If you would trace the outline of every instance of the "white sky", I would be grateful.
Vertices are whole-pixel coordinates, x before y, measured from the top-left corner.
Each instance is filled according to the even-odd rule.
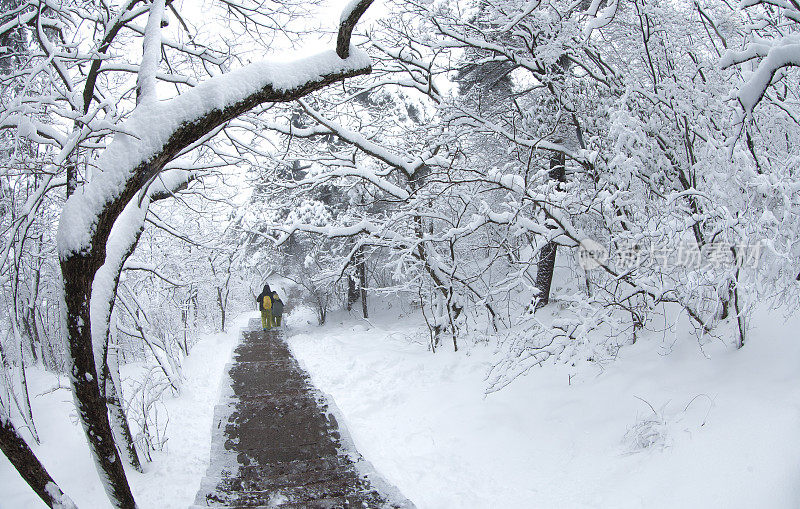
[[[280,61],[292,60],[299,57],[311,55],[327,49],[333,49],[335,44],[335,31],[337,30],[341,12],[350,0],[330,0],[318,6],[318,12],[309,18],[308,26],[309,30],[316,31],[316,27],[321,25],[324,29],[334,33],[322,35],[312,32],[302,39],[297,47],[291,49],[288,44],[283,47],[273,47],[271,54],[261,56]],[[204,41],[218,39],[229,35],[229,30],[225,27],[217,25],[214,21],[218,14],[213,12],[220,4],[217,0],[179,0],[178,9],[188,22],[196,27]],[[376,0],[366,13],[365,18],[374,18],[377,11],[382,13],[385,9],[380,0]],[[294,25],[297,29],[303,25]],[[170,13],[170,18],[175,17]]]

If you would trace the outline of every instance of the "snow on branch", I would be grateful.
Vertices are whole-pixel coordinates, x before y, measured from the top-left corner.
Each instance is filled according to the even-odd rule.
[[[767,53],[750,79],[740,88],[738,97],[746,111],[750,113],[761,100],[772,82],[777,72],[784,67],[800,66],[800,36],[795,35],[785,37],[771,45]]]
[[[740,86],[737,96],[746,113],[751,114],[772,84],[780,70],[789,67],[800,66],[800,36],[796,32],[786,31],[785,35],[772,39],[760,37],[757,33],[752,33],[752,38],[741,51],[728,50],[721,56],[720,65],[724,68],[728,68],[754,60],[760,60],[756,69],[747,80]],[[795,3],[778,2],[755,0],[745,0],[739,5],[742,9],[761,4],[768,4],[776,6],[782,10],[784,16],[800,24],[800,7]]]
[[[584,37],[588,40],[593,31],[600,29],[610,24],[616,15],[619,5],[619,0],[611,0],[600,10],[601,0],[594,0],[591,5],[587,13],[588,19],[584,28]]]
[[[310,184],[314,185],[334,178],[351,177],[358,178],[368,182],[397,200],[404,201],[409,199],[411,193],[391,182],[382,176],[375,172],[361,167],[353,167],[339,166],[318,175],[296,182],[297,187]]]
[[[161,57],[161,26],[164,15],[165,5],[165,0],[154,0],[151,5],[143,44],[143,52],[142,61],[137,80],[137,103],[142,103],[156,100],[156,76]]]
[[[306,101],[298,101],[303,109],[307,113],[318,122],[333,132],[342,139],[356,146],[366,153],[396,168],[400,169],[407,175],[413,175],[417,168],[425,164],[420,160],[414,160],[410,161],[393,153],[382,146],[372,142],[359,133],[346,129],[338,123],[327,118],[310,106]]]
[[[371,60],[364,51],[352,51],[348,59],[340,59],[333,50],[293,62],[283,63],[260,62],[252,64],[227,74],[210,79],[174,98],[166,101],[141,104],[121,126],[113,141],[96,162],[99,170],[94,178],[68,200],[64,209],[58,235],[59,252],[62,258],[91,246],[100,217],[108,205],[124,194],[130,195],[154,175],[181,150],[214,128],[264,102],[291,101],[341,79],[367,73],[371,70]]]

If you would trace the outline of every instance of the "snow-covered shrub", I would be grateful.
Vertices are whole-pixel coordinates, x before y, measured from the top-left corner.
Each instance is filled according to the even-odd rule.
[[[163,396],[171,392],[171,386],[170,382],[157,367],[150,367],[142,370],[140,376],[126,380],[126,386],[125,408],[128,418],[135,427],[132,431],[134,440],[138,446],[138,450],[142,452],[147,460],[151,462],[150,451],[162,451],[166,445],[166,430],[169,423],[169,415],[162,401]]]
[[[706,425],[710,413],[714,405],[713,401],[707,394],[698,394],[690,399],[686,405],[679,411],[671,413],[667,411],[670,402],[665,403],[657,410],[654,406],[644,399],[636,397],[648,407],[649,412],[642,416],[637,416],[636,423],[629,427],[622,439],[627,453],[635,453],[647,450],[663,450],[674,445],[677,438],[685,434],[689,437],[695,431]]]
[[[670,446],[672,438],[670,434],[670,426],[664,414],[667,405],[665,404],[658,412],[647,400],[636,397],[641,401],[649,408],[650,413],[642,417],[637,417],[637,422],[628,429],[623,437],[623,442],[626,446],[629,453],[634,453],[646,450],[662,450]]]
[[[653,413],[648,416],[642,418],[627,430],[623,438],[623,442],[627,448],[627,452],[632,453],[640,452],[646,450],[662,450],[671,446],[671,438],[669,432],[669,425],[662,415],[657,413]]]

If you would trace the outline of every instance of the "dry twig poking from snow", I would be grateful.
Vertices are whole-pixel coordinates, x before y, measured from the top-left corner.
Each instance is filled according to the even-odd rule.
[[[706,394],[699,394],[690,399],[682,410],[672,415],[666,412],[669,400],[657,410],[654,406],[645,399],[635,396],[639,400],[646,404],[650,410],[650,414],[640,419],[626,431],[622,441],[626,445],[628,455],[646,450],[663,450],[672,446],[676,437],[676,431],[689,433],[705,426],[714,403],[713,399]],[[709,405],[700,419],[700,414],[689,414],[690,407],[695,407],[695,402],[702,401],[702,397],[706,399]],[[698,407],[698,411],[702,411],[702,407]]]
[[[628,429],[623,437],[623,441],[627,446],[629,453],[634,453],[649,449],[654,449],[663,450],[671,445],[671,439],[669,431],[669,425],[664,415],[664,411],[666,404],[658,411],[648,402],[642,398],[635,396],[638,399],[643,402],[652,410],[650,415],[640,420]]]

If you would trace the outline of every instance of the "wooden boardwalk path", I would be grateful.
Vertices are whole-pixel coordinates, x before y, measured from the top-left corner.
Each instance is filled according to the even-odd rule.
[[[215,412],[210,464],[192,507],[268,508],[414,508],[413,504],[402,497],[396,488],[386,483],[357,452],[342,425],[336,419],[334,410],[323,394],[313,386],[307,374],[292,355],[280,331],[261,332],[258,320],[253,320],[245,332],[229,366],[230,392],[224,395]]]

